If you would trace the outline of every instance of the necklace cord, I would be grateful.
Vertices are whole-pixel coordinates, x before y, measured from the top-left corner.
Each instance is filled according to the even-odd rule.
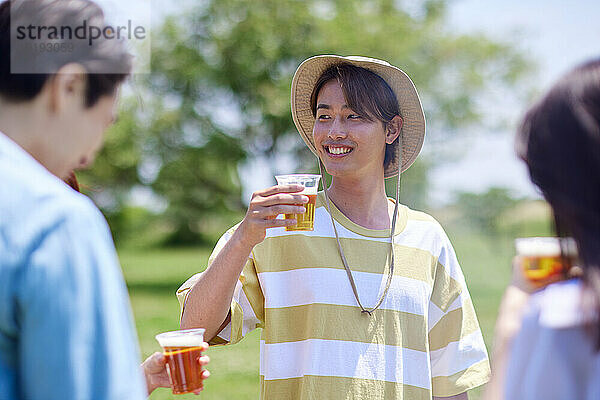
[[[390,234],[390,264],[388,276],[384,291],[373,308],[369,309],[365,308],[361,303],[356,285],[341,245],[334,218],[331,212],[330,203],[327,186],[324,173],[325,169],[321,160],[319,158],[319,169],[322,177],[321,181],[326,202],[326,207],[331,219],[340,256],[345,269],[355,297],[358,304],[361,309],[361,313],[365,313],[371,316],[374,311],[379,308],[385,299],[390,288],[394,272],[394,261],[395,257],[394,244],[394,238],[398,212],[400,195],[402,159],[402,136],[399,136],[399,165],[394,212],[392,219],[392,224]]]

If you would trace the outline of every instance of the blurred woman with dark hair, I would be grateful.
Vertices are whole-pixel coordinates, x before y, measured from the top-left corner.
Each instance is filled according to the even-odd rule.
[[[527,112],[516,140],[517,153],[527,164],[532,181],[538,186],[553,210],[557,236],[571,236],[577,244],[579,259],[577,276],[553,283],[531,295],[532,289],[521,275],[521,258],[515,258],[513,282],[506,291],[501,307],[496,329],[495,362],[494,377],[488,388],[488,399],[567,399],[588,400],[600,398],[600,145],[600,59],[579,66],[563,77],[543,98]]]

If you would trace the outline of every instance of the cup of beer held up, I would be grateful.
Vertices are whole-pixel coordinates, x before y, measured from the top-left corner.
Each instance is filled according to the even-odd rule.
[[[202,346],[205,329],[190,329],[167,332],[156,335],[156,338],[162,348],[166,361],[167,370],[171,384],[172,394],[184,394],[193,392],[203,387],[202,370],[198,360],[202,354]]]
[[[577,258],[577,249],[575,241],[571,238],[545,237],[531,237],[527,238],[516,238],[515,245],[517,255],[521,257],[521,264],[524,277],[537,288],[553,282],[561,280],[567,277]]]
[[[298,214],[285,214],[284,219],[297,219],[297,224],[286,227],[286,231],[310,231],[314,230],[314,223],[315,207],[318,187],[321,176],[319,175],[305,174],[290,174],[288,175],[277,175],[276,178],[278,185],[299,184],[304,186],[304,190],[295,194],[301,194],[307,196],[310,201],[306,204],[299,204],[306,208],[306,212]]]

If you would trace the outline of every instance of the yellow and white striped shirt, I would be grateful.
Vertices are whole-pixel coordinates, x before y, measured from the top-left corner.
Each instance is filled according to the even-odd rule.
[[[395,238],[395,267],[393,280],[386,298],[372,316],[361,314],[340,257],[330,217],[324,204],[323,193],[318,193],[314,231],[286,231],[282,228],[268,229],[266,239],[254,248],[236,286],[231,306],[231,323],[213,340],[214,344],[236,343],[255,328],[263,328],[260,345],[261,399],[426,399],[456,395],[487,382],[490,373],[487,353],[463,275],[450,242],[440,225],[430,216],[400,205]],[[374,306],[385,287],[389,265],[389,230],[370,230],[353,223],[331,204],[342,247],[354,277],[361,301],[366,308]],[[182,308],[187,294],[197,278],[196,274],[177,291]],[[233,233],[235,226],[222,236],[209,259],[209,265]]]

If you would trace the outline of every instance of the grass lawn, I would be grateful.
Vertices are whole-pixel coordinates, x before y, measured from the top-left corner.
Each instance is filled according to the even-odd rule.
[[[188,249],[120,250],[119,254],[129,290],[143,358],[161,349],[153,336],[164,331],[178,329],[179,305],[174,293],[182,282],[205,267],[211,249]],[[239,344],[230,348],[224,347],[212,347],[208,353],[211,357],[210,369],[212,376],[200,398],[207,399],[259,399],[258,372],[259,365],[258,350],[259,332],[255,331]],[[199,399],[193,395],[172,395],[169,389],[157,389],[150,398],[154,400],[175,399]]]
[[[174,293],[181,283],[195,273],[204,269],[211,249],[198,248],[194,249],[153,249],[135,250],[121,249],[119,253],[128,286],[141,345],[142,357],[146,357],[160,348],[153,336],[164,331],[178,329],[179,306]],[[511,239],[493,240],[482,235],[448,231],[465,274],[488,348],[490,348],[499,301],[510,275],[510,262],[513,252]],[[240,343],[231,347],[211,348],[208,353],[211,357],[210,370],[212,374],[201,397],[205,399],[259,399],[259,332],[255,331]],[[182,400],[199,397],[191,395],[173,396],[168,389],[159,389],[149,398],[156,400],[177,398]],[[479,399],[481,394],[479,389],[470,393],[470,399]]]

